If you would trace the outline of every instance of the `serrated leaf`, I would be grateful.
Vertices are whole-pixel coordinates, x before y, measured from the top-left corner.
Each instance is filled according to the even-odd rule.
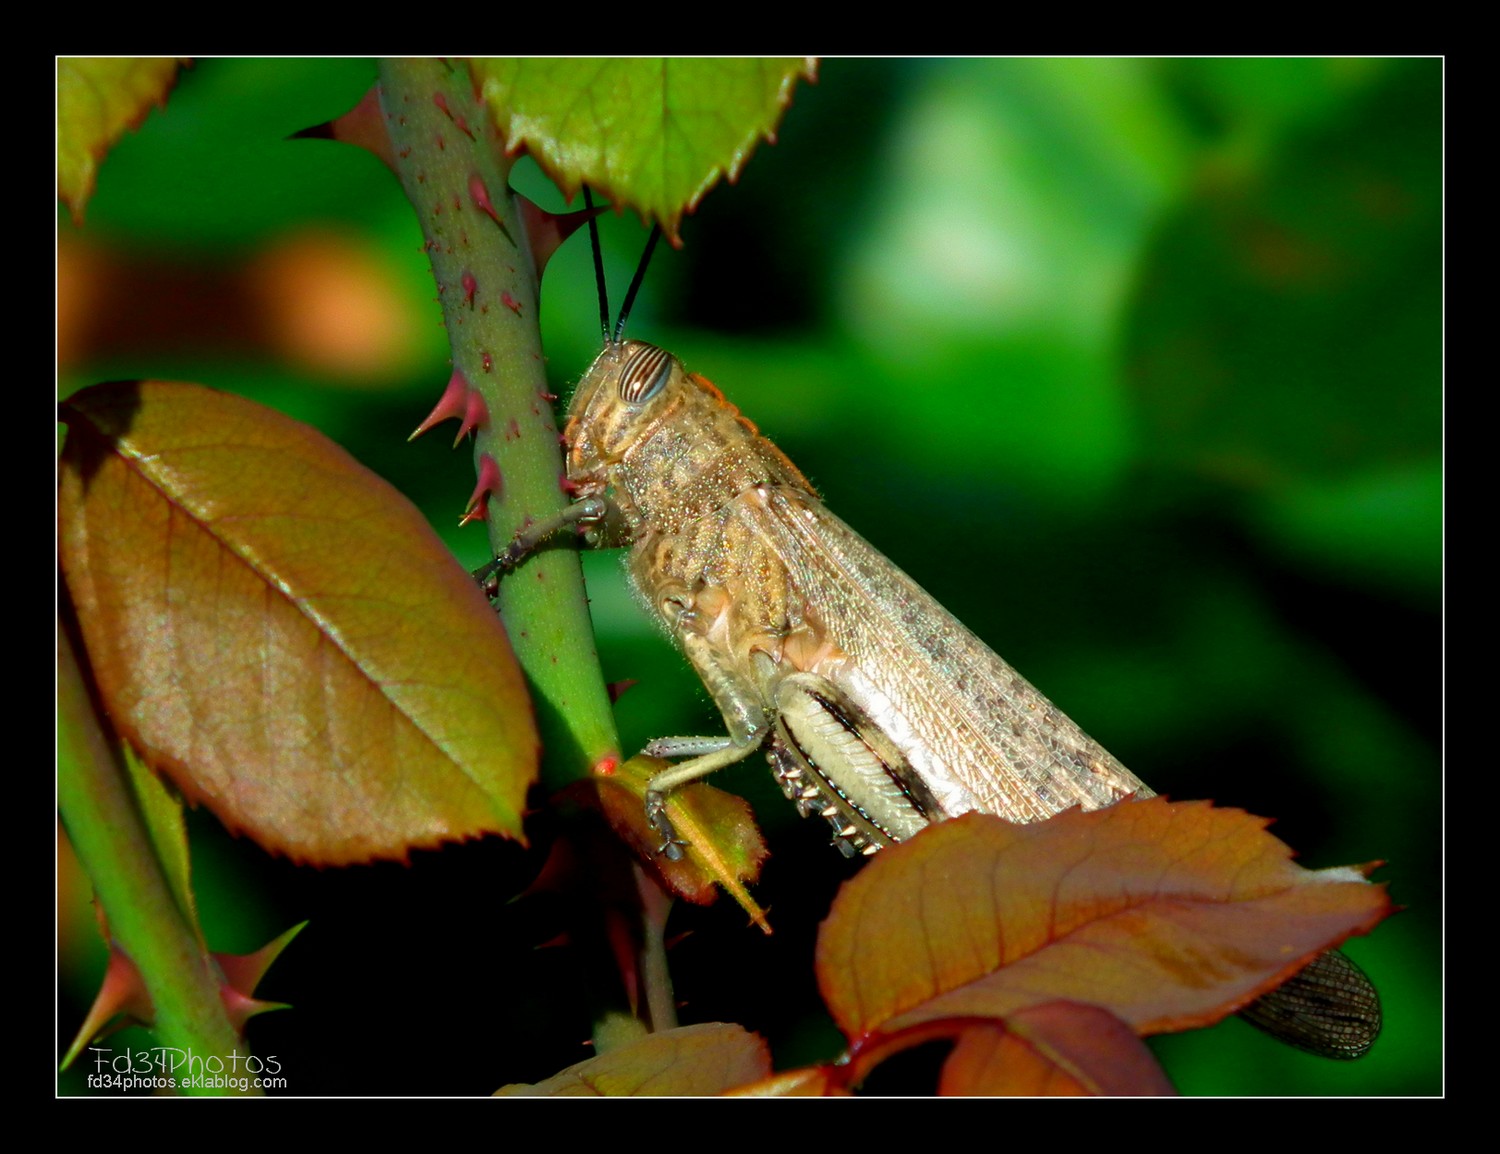
[[[681,215],[694,207],[722,176],[734,180],[760,139],[771,139],[798,77],[814,77],[811,59],[698,58],[520,59],[487,58],[471,61],[476,86],[489,106],[508,151],[526,149],[570,199],[584,184],[656,221],[675,245]]]
[[[57,66],[58,149],[58,194],[70,210],[76,223],[81,222],[85,206],[94,189],[98,165],[115,141],[129,128],[137,126],[153,105],[163,105],[177,73],[178,61],[172,58],[59,58]]]
[[[769,1051],[763,1039],[734,1024],[712,1023],[659,1032],[571,1067],[540,1083],[507,1085],[496,1092],[496,1096],[577,1096],[581,1097],[710,1096],[765,1078],[771,1072]]]
[[[61,561],[97,682],[116,727],[191,800],[208,805],[229,827],[295,859],[329,865],[405,856],[408,849],[495,832],[518,838],[524,791],[534,775],[538,747],[528,700],[502,629],[477,587],[406,499],[314,430],[252,402],[190,384],[122,382],[88,388],[61,406],[70,432],[60,468]]]
[[[1288,847],[1264,831],[1267,822],[1239,811],[1154,798],[1087,813],[1071,810],[1045,822],[1019,826],[977,813],[935,826],[883,854],[842,889],[819,936],[817,964],[820,986],[834,1019],[852,1040],[948,1019],[1005,1018],[1034,1005],[1065,1000],[1104,1007],[1142,1035],[1206,1026],[1233,1012],[1351,934],[1367,932],[1391,910],[1383,886],[1369,884],[1354,870],[1312,872],[1294,864]]]

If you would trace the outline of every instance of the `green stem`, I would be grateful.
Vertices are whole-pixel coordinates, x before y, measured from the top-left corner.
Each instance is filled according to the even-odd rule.
[[[211,1065],[216,1058],[225,1074],[244,1076],[250,1051],[231,1022],[220,995],[223,976],[180,907],[158,857],[118,752],[105,737],[85,685],[67,629],[58,629],[59,750],[58,773],[59,808],[71,842],[108,917],[110,938],[135,963],[154,1009],[153,1033],[162,1047]],[[219,1096],[224,1090],[182,1087],[182,1094]]]
[[[547,389],[537,309],[538,280],[527,234],[508,182],[511,161],[495,143],[492,119],[474,92],[467,67],[436,60],[391,58],[380,63],[381,100],[400,178],[422,225],[451,344],[454,369],[482,396],[489,415],[474,437],[476,471],[488,454],[500,468],[501,484],[488,503],[491,551],[498,553],[523,526],[551,518],[567,504],[559,436]],[[619,755],[612,712],[599,664],[577,554],[571,549],[546,549],[500,583],[499,607],[517,657],[529,681],[546,757],[544,774],[553,788],[585,776],[604,758]]]

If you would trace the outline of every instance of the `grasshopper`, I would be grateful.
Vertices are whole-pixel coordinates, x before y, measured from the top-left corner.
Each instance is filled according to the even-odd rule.
[[[646,814],[669,860],[684,854],[664,804],[672,790],[763,750],[784,792],[804,815],[827,818],[836,844],[847,855],[870,855],[936,822],[977,810],[1019,823],[1044,820],[1074,805],[1089,810],[1154,793],[913,581],[828,509],[795,465],[707,381],[660,347],[620,337],[650,246],[612,335],[600,277],[605,346],[574,391],[565,432],[568,476],[579,498],[562,517],[527,531],[490,568],[504,571],[564,524],[581,525],[599,542],[628,545],[627,568],[634,586],[684,653],[724,718],[727,734],[712,738],[665,738],[649,744],[647,753],[687,759],[653,777],[646,792]],[[1253,1023],[1300,1048],[1331,1057],[1357,1058],[1368,1050],[1381,1026],[1379,999],[1367,977],[1343,955],[1330,951],[1242,1012]]]

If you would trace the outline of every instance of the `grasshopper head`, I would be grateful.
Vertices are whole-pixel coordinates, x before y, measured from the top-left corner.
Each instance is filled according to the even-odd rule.
[[[580,381],[571,402],[565,436],[568,446],[568,472],[571,479],[580,482],[602,475],[609,466],[621,460],[653,420],[675,377],[680,383],[686,376],[677,357],[653,345],[635,340],[609,342]]]

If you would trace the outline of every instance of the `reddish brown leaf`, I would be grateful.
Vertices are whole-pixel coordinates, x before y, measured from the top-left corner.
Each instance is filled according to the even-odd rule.
[[[712,1023],[659,1032],[571,1067],[540,1083],[507,1085],[496,1092],[498,1096],[711,1096],[765,1078],[770,1072],[770,1056],[764,1040],[734,1024]]]
[[[973,1026],[964,1030],[944,1067],[938,1092],[953,1096],[1065,1096],[1096,1095],[1121,1096],[1168,1095],[1176,1093],[1148,1047],[1120,1019],[1097,1007],[1056,1001],[1022,1010],[1001,1024]]]
[[[406,855],[407,849],[494,832],[520,837],[520,806],[535,767],[537,743],[527,699],[502,629],[477,588],[406,499],[312,429],[254,403],[193,385],[137,382],[97,386],[74,396],[61,409],[69,428],[60,484],[61,561],[97,681],[116,727],[191,799],[209,805],[226,824],[295,859],[330,865]]]
[[[755,882],[768,851],[747,803],[742,798],[700,783],[673,792],[668,798],[668,814],[688,848],[683,860],[672,862],[659,853],[661,837],[646,822],[644,796],[649,777],[667,766],[663,760],[642,755],[628,761],[611,775],[595,777],[601,806],[613,830],[651,864],[668,890],[695,904],[709,905],[723,886],[766,933],[771,932],[763,912],[744,887]]]
[[[1015,825],[981,814],[939,824],[881,855],[842,890],[819,937],[818,974],[825,999],[841,1028],[853,1039],[945,1019],[1009,1017],[1033,1005],[1062,1000],[1106,1007],[1142,1035],[1205,1026],[1234,1011],[1349,935],[1366,932],[1391,910],[1383,886],[1370,885],[1354,870],[1310,872],[1292,862],[1290,849],[1265,831],[1266,821],[1238,811],[1156,798],[1085,813],[1074,810],[1033,825]]]

